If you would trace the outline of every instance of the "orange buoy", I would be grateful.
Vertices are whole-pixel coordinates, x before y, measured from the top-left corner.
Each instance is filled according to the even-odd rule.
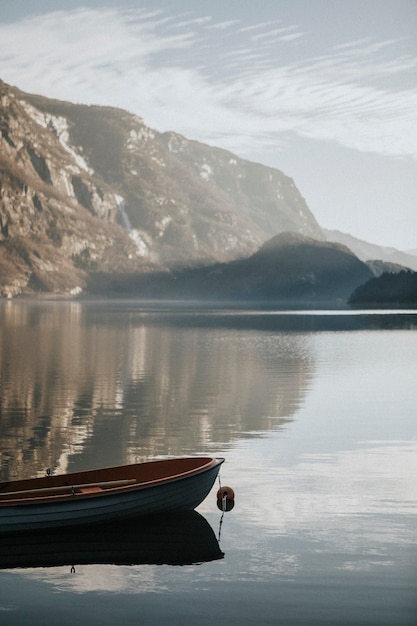
[[[234,492],[232,488],[227,486],[225,486],[220,488],[217,492],[217,498],[218,500],[222,500],[224,498],[227,500],[233,501],[235,497],[235,496]]]

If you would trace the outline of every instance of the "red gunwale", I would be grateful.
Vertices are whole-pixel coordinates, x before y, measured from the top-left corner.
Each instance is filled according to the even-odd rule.
[[[183,479],[193,475],[197,475],[224,462],[224,458],[206,457],[181,457],[183,458],[167,459],[136,464],[102,468],[47,477],[13,481],[7,484],[7,488],[0,492],[0,507],[6,507],[72,500],[74,498],[99,498],[112,494],[145,489]],[[133,475],[128,477],[127,474],[149,470],[172,466],[175,471],[175,465],[189,464],[196,465],[186,470],[163,476],[149,479],[141,480]],[[105,488],[92,492],[80,492],[72,493],[71,488],[77,489],[77,485],[81,485],[86,482],[93,483],[101,483],[110,482],[107,475],[113,480],[125,479],[130,480],[134,479],[138,482],[122,486]],[[68,488],[69,493],[57,494],[35,495],[27,497],[23,495],[19,497],[2,499],[2,496],[7,496],[8,492],[15,492],[17,485],[21,486],[22,491],[33,488],[34,493],[38,489]],[[98,476],[95,481],[93,476]],[[64,479],[67,483],[61,483]],[[75,478],[74,482],[70,478]]]

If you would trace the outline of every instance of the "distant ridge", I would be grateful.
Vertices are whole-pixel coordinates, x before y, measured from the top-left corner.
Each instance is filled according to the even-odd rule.
[[[100,289],[114,294],[157,299],[172,298],[208,300],[226,300],[260,302],[274,302],[279,304],[332,302],[343,304],[357,286],[372,277],[372,273],[366,264],[361,261],[348,249],[342,245],[319,241],[293,233],[282,233],[269,240],[255,253],[248,258],[226,263],[220,263],[198,268],[184,269],[138,277],[128,275],[118,276],[95,276],[90,287],[101,285]]]
[[[340,243],[346,246],[355,253],[358,258],[363,261],[382,261],[405,268],[411,269],[417,272],[417,256],[411,252],[403,252],[391,247],[385,247],[376,245],[354,237],[348,234],[335,230],[321,229],[326,240]],[[396,271],[393,266],[393,271]]]

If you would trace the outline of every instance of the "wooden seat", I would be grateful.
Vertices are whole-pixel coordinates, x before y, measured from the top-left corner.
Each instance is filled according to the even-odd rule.
[[[98,486],[86,486],[88,487],[83,487],[79,488],[79,492],[84,494],[85,493],[97,493],[102,492],[104,491],[102,487]]]

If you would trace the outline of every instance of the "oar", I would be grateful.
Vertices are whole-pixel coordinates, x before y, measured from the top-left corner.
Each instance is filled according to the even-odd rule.
[[[125,486],[136,483],[136,479],[127,479],[123,480],[107,481],[92,483],[68,485],[34,489],[29,489],[17,491],[0,493],[0,499],[12,496],[24,496],[29,497],[33,495],[45,495],[50,494],[53,492],[59,494],[68,491],[73,491],[77,489],[82,489],[96,487],[106,489]]]

